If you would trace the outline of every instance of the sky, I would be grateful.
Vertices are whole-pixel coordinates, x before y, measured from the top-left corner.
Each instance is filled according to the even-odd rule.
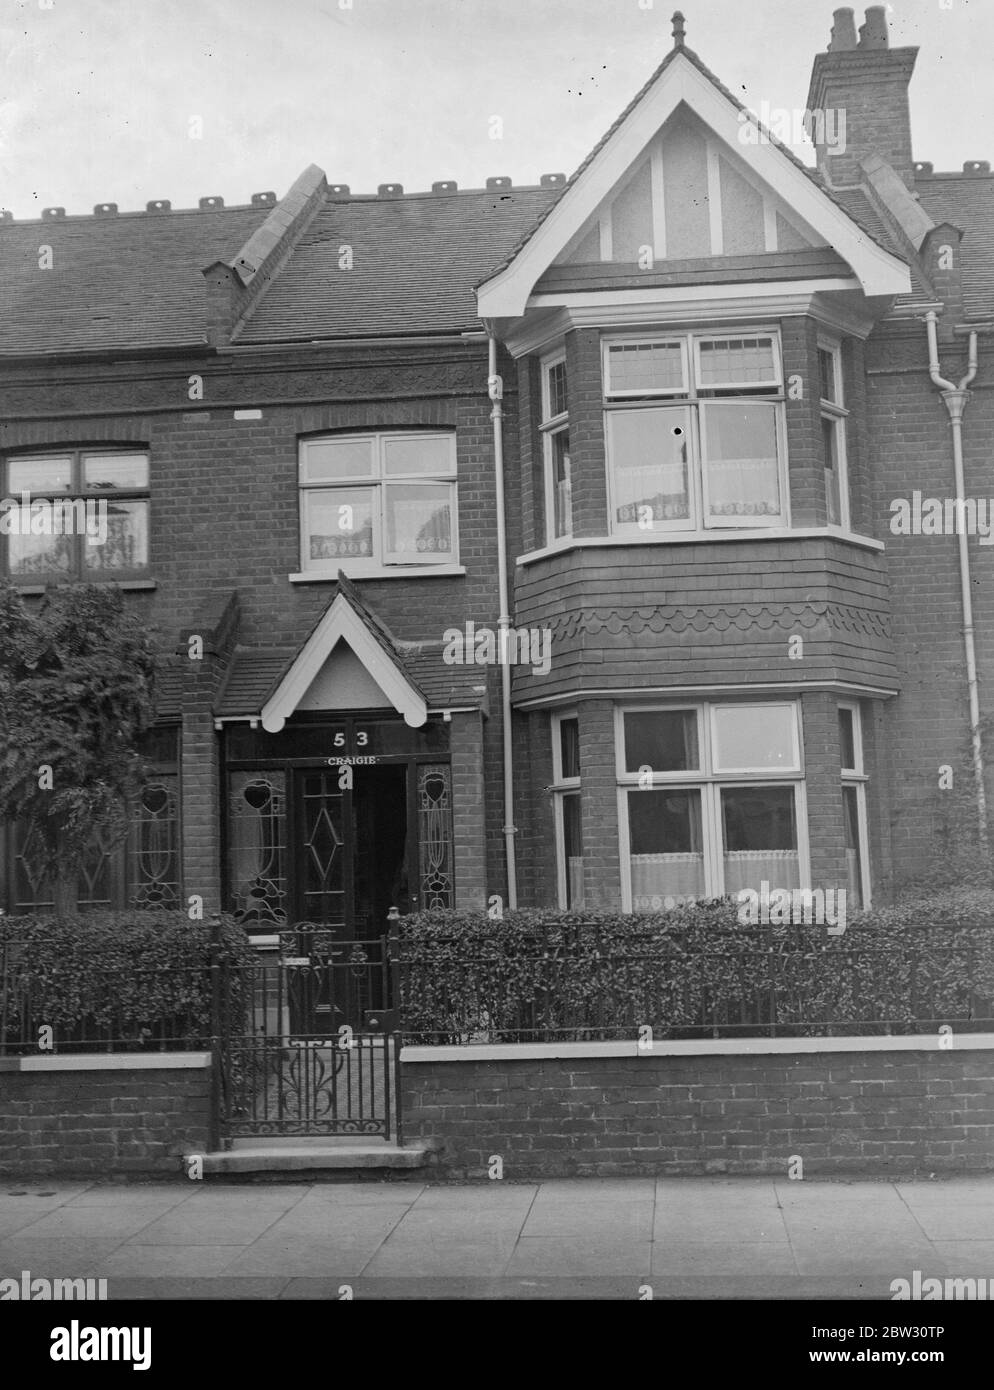
[[[97,202],[116,202],[122,211],[144,208],[151,199],[170,199],[174,208],[195,207],[201,196],[221,195],[228,205],[246,203],[254,191],[274,190],[280,197],[310,162],[356,193],[373,193],[387,181],[417,192],[444,178],[477,188],[492,174],[533,185],[543,172],[572,172],[671,48],[671,14],[679,4],[686,18],[687,43],[744,103],[756,111],[804,109],[813,55],[828,48],[834,0],[0,0],[0,205],[19,219],[37,217],[44,206],[64,206],[69,214],[89,213]],[[937,170],[960,170],[965,160],[993,158],[994,0],[897,0],[888,7],[891,45],[921,47],[910,94],[916,159],[931,160]],[[866,5],[854,6],[858,28]],[[796,152],[813,164],[810,147]]]

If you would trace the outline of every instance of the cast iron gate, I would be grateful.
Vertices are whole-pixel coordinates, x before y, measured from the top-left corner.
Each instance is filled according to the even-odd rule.
[[[399,1036],[395,1027],[395,1002],[398,997],[398,938],[394,933],[370,940],[344,940],[334,929],[305,923],[279,933],[279,948],[262,951],[250,965],[234,964],[223,956],[218,941],[213,965],[214,1131],[212,1146],[230,1148],[234,1138],[296,1136],[377,1136],[402,1142],[399,1106]]]

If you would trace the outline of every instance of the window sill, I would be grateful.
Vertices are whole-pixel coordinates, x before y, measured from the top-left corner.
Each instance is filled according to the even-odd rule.
[[[111,588],[132,591],[148,591],[157,589],[159,583],[154,579],[123,579],[118,581],[101,579],[87,581],[74,579],[70,580],[53,580],[55,587],[63,588],[76,587],[88,582],[96,587]],[[43,595],[52,584],[23,583],[12,577],[9,581],[18,593],[33,596]]]
[[[747,529],[718,528],[702,531],[678,531],[637,536],[570,537],[517,557],[514,563],[523,566],[578,548],[597,547],[601,548],[630,546],[723,543],[739,541],[765,541],[778,542],[828,537],[868,549],[881,551],[885,549],[884,542],[833,526],[829,527],[770,527]]]
[[[344,562],[332,569],[321,571],[312,570],[288,575],[290,584],[321,583],[336,582],[339,569],[350,579],[403,579],[465,576],[465,567],[458,564],[368,567]]]

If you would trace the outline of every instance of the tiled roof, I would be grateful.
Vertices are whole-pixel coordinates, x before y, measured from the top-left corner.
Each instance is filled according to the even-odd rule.
[[[215,706],[215,716],[219,718],[258,717],[267,699],[273,692],[297,655],[299,648],[264,648],[238,647],[235,652],[226,679]],[[481,705],[484,697],[478,688],[485,685],[485,677],[479,668],[448,665],[442,661],[442,643],[408,645],[394,654],[399,664],[433,709]]]
[[[259,715],[266,701],[297,654],[296,648],[259,648],[237,647],[232,656],[232,660],[216,702],[215,713],[217,717],[233,717],[243,715]]]
[[[330,196],[278,277],[271,284],[235,340],[245,343],[357,337],[386,334],[455,332],[481,328],[473,288],[493,262],[507,253],[556,197],[556,188],[533,187],[342,199]],[[352,247],[352,269],[339,269],[340,247]]]
[[[916,186],[922,206],[937,224],[947,222],[964,230],[961,247],[964,282],[964,307],[967,318],[990,318],[994,313],[994,175],[929,175],[916,174]]]
[[[202,270],[215,261],[232,258],[271,209],[252,206],[240,208],[76,217],[26,222],[0,222],[0,355],[11,355],[174,347],[206,342],[206,289]],[[39,269],[40,247],[52,247],[52,269]]]

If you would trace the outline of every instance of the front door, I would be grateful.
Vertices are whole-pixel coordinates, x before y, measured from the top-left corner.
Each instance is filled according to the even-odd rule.
[[[344,1024],[361,1033],[366,1011],[390,1007],[383,994],[382,943],[390,907],[409,908],[407,768],[403,763],[352,768],[351,787],[339,768],[295,770],[290,858],[292,922],[308,924],[309,932],[298,941],[310,964],[293,969],[288,987],[295,1033],[334,1034]]]

